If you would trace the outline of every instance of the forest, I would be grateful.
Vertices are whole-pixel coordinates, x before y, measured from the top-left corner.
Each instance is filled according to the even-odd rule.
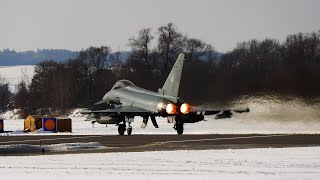
[[[186,56],[179,94],[180,98],[194,104],[225,102],[246,96],[264,94],[272,94],[299,97],[309,100],[316,99],[320,94],[320,31],[288,35],[282,43],[276,39],[267,38],[263,40],[254,39],[238,43],[234,49],[223,54],[216,52],[213,46],[200,39],[186,36],[173,22],[157,28],[155,35],[150,28],[141,29],[136,35],[129,39],[128,43],[131,49],[126,60],[117,52],[113,52],[109,46],[90,47],[78,53],[78,56],[61,62],[45,59],[36,65],[34,77],[30,83],[22,81],[17,85],[17,90],[15,94],[9,93],[5,84],[0,85],[0,109],[13,108],[18,108],[27,114],[41,111],[64,112],[72,108],[85,107],[92,108],[94,103],[100,100],[116,81],[122,79],[128,79],[138,86],[155,91],[162,86],[170,71],[179,53],[183,52]]]

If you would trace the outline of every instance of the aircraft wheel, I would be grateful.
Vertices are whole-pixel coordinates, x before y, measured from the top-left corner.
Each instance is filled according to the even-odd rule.
[[[118,131],[119,135],[124,135],[124,133],[126,130],[125,124],[119,124],[118,127]]]
[[[180,122],[177,122],[175,126],[177,133],[178,134],[183,134],[184,128],[184,124]]]
[[[132,134],[132,127],[129,127],[127,130],[127,134],[130,135]]]

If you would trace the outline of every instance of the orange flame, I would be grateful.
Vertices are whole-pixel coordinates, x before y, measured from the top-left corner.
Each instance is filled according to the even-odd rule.
[[[180,108],[181,113],[186,114],[190,113],[191,107],[189,104],[185,103],[183,103]]]

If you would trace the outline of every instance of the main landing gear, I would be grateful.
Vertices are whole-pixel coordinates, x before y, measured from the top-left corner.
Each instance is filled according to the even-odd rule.
[[[128,122],[128,126],[127,128],[125,123],[121,124],[118,125],[118,134],[120,135],[124,135],[125,131],[127,131],[127,134],[130,135],[132,134],[132,129],[131,122]]]
[[[177,134],[183,134],[184,128],[184,124],[181,122],[177,122],[177,120],[174,126],[174,128],[177,132]]]
[[[183,134],[184,128],[184,124],[182,120],[182,117],[179,115],[177,115],[173,118],[175,118],[175,123],[174,128],[177,132],[178,135]]]
[[[118,127],[118,134],[120,135],[124,135],[124,134],[126,130],[126,125],[124,124],[119,124]]]
[[[183,122],[181,121],[181,117],[177,116],[175,118],[176,122],[173,127],[177,132],[179,134],[183,134]]]

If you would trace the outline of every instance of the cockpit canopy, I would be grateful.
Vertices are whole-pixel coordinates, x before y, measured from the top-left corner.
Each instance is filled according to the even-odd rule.
[[[120,80],[116,82],[112,88],[112,89],[116,89],[123,88],[129,86],[134,86],[134,85],[131,81],[127,80]]]

